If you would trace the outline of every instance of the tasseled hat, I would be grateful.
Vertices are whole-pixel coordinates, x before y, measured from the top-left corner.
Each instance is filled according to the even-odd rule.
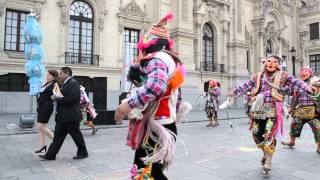
[[[156,44],[159,39],[167,39],[169,43],[169,47],[170,49],[173,48],[173,40],[170,39],[170,34],[169,30],[167,26],[167,22],[172,20],[173,18],[173,17],[172,13],[169,13],[156,24],[152,25],[152,26],[149,31],[145,34],[143,38],[141,38],[137,46],[138,49],[141,50],[148,48],[152,45]]]

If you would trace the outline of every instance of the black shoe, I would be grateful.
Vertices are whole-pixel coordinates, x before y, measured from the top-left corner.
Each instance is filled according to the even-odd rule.
[[[39,155],[40,158],[44,160],[55,160],[55,156],[54,158],[47,157],[44,153],[44,155]]]
[[[72,158],[75,160],[86,158],[88,157],[88,154],[83,154],[85,155],[77,155]]]
[[[47,146],[45,145],[40,149],[35,151],[34,153],[40,153],[44,150],[45,153],[47,150]]]

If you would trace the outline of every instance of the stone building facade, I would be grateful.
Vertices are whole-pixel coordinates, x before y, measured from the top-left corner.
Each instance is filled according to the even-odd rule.
[[[25,16],[32,8],[37,12],[41,26],[45,34],[43,44],[46,53],[45,64],[47,69],[58,69],[63,66],[69,66],[74,70],[74,75],[92,91],[92,82],[95,77],[107,77],[107,109],[114,109],[118,103],[118,97],[121,92],[126,91],[128,87],[125,82],[125,67],[137,53],[135,45],[141,35],[145,33],[151,25],[168,12],[172,12],[175,17],[173,21],[169,23],[172,38],[176,41],[175,46],[187,68],[188,74],[183,90],[186,99],[194,103],[203,92],[203,83],[211,78],[222,82],[223,96],[238,83],[259,70],[260,66],[260,60],[268,53],[276,53],[283,56],[286,61],[286,69],[290,72],[299,72],[302,66],[311,66],[316,72],[320,72],[320,49],[319,32],[320,10],[319,3],[314,0],[198,0],[57,0],[0,0],[0,113],[34,112],[36,104],[35,98],[28,96],[24,69],[23,40],[22,35]],[[292,61],[292,47],[296,49],[294,61]]]

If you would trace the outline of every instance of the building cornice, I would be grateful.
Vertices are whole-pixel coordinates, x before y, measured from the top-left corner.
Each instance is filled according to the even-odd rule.
[[[173,29],[171,32],[171,37],[173,38],[182,37],[190,39],[196,39],[197,37],[195,34],[187,32],[190,30],[178,29]]]
[[[246,49],[251,48],[251,44],[246,43],[242,42],[233,42],[231,43],[227,43],[227,48],[241,48]]]
[[[33,0],[31,1],[38,3],[36,2],[42,3],[46,3],[47,0]]]
[[[5,52],[9,58],[16,59],[25,59],[24,53],[23,52],[9,51],[5,51]]]
[[[59,69],[62,67],[67,66],[71,68],[74,72],[75,75],[88,75],[107,74],[105,75],[112,74],[119,74],[119,68],[100,67],[94,66],[77,65],[67,64],[48,64],[50,63],[44,65],[48,69]],[[4,61],[0,61],[0,66],[5,68],[6,69],[10,72],[14,69],[16,73],[17,72],[25,73],[24,69],[25,63],[25,62]],[[3,69],[0,69],[0,71],[3,71]],[[78,72],[81,72],[81,74],[78,74]],[[87,70],[90,69],[90,71]]]
[[[316,11],[314,12],[313,12],[305,14],[299,14],[299,17],[302,18],[306,18],[312,16],[318,16],[320,12],[320,11]]]
[[[252,20],[251,21],[252,24],[255,25],[264,25],[265,21],[265,18],[261,17],[258,17]]]
[[[225,0],[205,0],[203,1],[209,3],[213,4],[224,5],[230,6],[233,5],[229,2]]]

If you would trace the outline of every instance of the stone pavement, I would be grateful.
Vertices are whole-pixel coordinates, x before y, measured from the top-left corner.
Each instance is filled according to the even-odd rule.
[[[310,127],[305,127],[301,138],[297,142],[297,147],[294,149],[288,149],[279,144],[274,159],[273,169],[269,177],[262,176],[260,173],[260,162],[261,154],[255,146],[248,130],[248,119],[232,119],[234,129],[231,129],[228,121],[221,121],[220,126],[216,128],[210,127],[205,127],[206,122],[183,123],[178,125],[178,129],[179,137],[183,140],[186,145],[188,153],[185,153],[185,149],[179,139],[177,143],[176,156],[173,164],[169,171],[164,171],[171,180],[220,180],[225,179],[230,180],[234,179],[239,180],[256,180],[260,179],[295,180],[303,179],[308,180],[314,180],[319,179],[319,174],[320,155],[315,152],[315,146]],[[38,138],[37,134],[29,134],[5,136],[0,136],[0,180],[36,180],[44,179],[49,180],[53,179],[64,180],[70,179],[123,180],[129,179],[128,176],[134,154],[132,150],[125,145],[125,141],[127,128],[110,128],[106,129],[100,129],[96,136],[91,136],[90,131],[83,131],[90,156],[86,159],[80,160],[72,160],[72,156],[76,154],[76,148],[69,135],[55,161],[41,161],[33,151],[37,148]],[[191,118],[202,120],[197,115],[192,113]]]
[[[0,114],[0,136],[9,135],[20,134],[24,134],[37,133],[37,132],[36,128],[20,129],[15,129],[13,130],[7,129],[7,124],[12,123],[19,125],[19,122],[20,114]],[[247,117],[244,112],[244,109],[228,109],[228,114],[226,110],[222,110],[218,112],[219,119],[224,120],[227,118],[227,113],[229,118],[231,119],[236,118],[245,118]],[[184,121],[185,123],[191,122],[206,121],[206,115],[204,111],[197,110],[199,109],[190,112]],[[54,116],[52,116],[49,122],[48,127],[53,130],[55,125]],[[111,128],[116,127],[112,125],[101,125],[103,126],[98,126],[96,127],[100,129]],[[119,127],[126,127],[128,121],[124,121],[124,125]],[[88,129],[85,125],[80,128],[84,129]],[[115,126],[118,127],[120,126]]]

